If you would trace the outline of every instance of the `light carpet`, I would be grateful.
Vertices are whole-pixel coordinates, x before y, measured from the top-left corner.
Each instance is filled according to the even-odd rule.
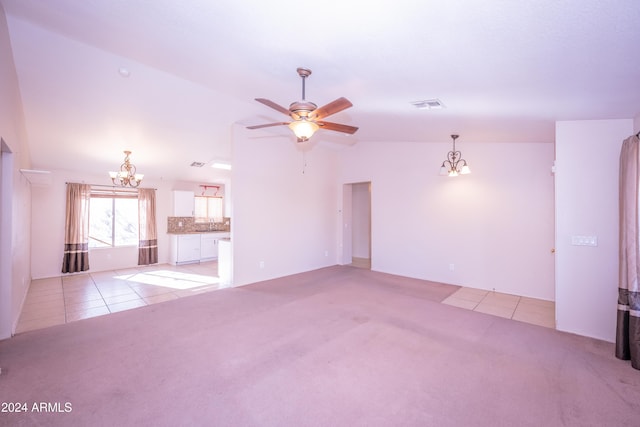
[[[15,426],[146,426],[640,426],[640,373],[613,356],[613,344],[441,304],[458,287],[342,266],[336,266],[236,288],[226,289],[17,335],[0,343],[0,402],[28,403],[26,413],[0,413],[0,424]],[[33,404],[46,403],[53,412],[33,411]]]

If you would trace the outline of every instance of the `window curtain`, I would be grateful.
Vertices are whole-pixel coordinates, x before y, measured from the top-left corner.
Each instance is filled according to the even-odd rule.
[[[88,254],[89,236],[89,212],[91,189],[90,184],[67,183],[66,206],[65,233],[64,253],[63,258],[62,273],[73,273],[89,270],[89,258]]]
[[[640,369],[640,295],[639,282],[640,278],[639,221],[639,198],[640,184],[639,139],[636,135],[628,138],[623,142],[620,158],[619,199],[620,228],[619,245],[619,280],[616,343],[615,356],[624,360],[630,360],[633,368]]]
[[[157,235],[156,218],[156,195],[154,189],[138,189],[139,237],[138,265],[146,265],[158,263]]]

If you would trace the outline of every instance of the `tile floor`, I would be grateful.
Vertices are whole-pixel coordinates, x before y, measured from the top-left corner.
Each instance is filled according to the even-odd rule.
[[[445,304],[493,315],[551,328],[555,328],[555,305],[553,301],[549,301],[483,290],[463,287],[447,298],[442,302]]]
[[[352,263],[348,265],[358,268],[369,269],[371,269],[371,260],[368,258],[362,258],[352,257]]]
[[[44,279],[32,280],[17,328],[16,333],[62,324],[73,321],[107,314],[214,290],[220,288],[217,270],[217,261],[204,263],[178,266],[166,265],[158,265],[122,270],[91,273]]]
[[[200,263],[180,266],[160,265],[122,270],[92,273],[37,280],[32,281],[18,325],[16,333],[42,328],[139,307],[221,288],[217,274],[217,262]],[[555,328],[555,307],[553,302],[477,289],[463,287],[442,302],[446,304],[547,327]],[[371,268],[369,264],[357,258],[352,265],[361,268]]]

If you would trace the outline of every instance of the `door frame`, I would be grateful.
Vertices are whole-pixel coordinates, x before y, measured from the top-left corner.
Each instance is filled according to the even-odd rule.
[[[373,239],[372,226],[372,181],[359,181],[357,182],[344,183],[342,186],[342,218],[340,230],[341,234],[340,243],[340,250],[339,264],[344,265],[352,264],[353,252],[353,224],[354,220],[353,213],[353,185],[368,184],[369,188],[369,226],[368,233],[369,259],[373,264],[373,247],[372,243]]]

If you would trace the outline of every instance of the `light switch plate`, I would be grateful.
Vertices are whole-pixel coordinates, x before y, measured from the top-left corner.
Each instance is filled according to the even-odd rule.
[[[594,247],[598,245],[597,238],[597,236],[596,236],[575,235],[571,237],[571,244],[575,246],[594,246]]]

